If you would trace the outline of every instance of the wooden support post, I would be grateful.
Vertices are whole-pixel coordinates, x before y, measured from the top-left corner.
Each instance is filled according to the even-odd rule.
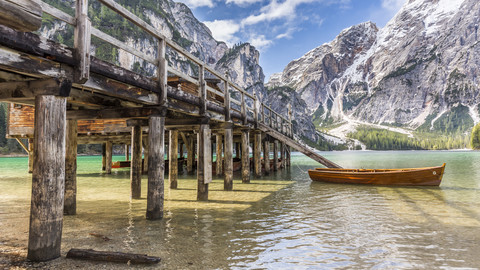
[[[105,170],[107,174],[111,174],[112,168],[112,157],[113,145],[111,141],[107,141],[106,144],[106,156],[105,154],[106,163]]]
[[[125,144],[125,160],[128,161],[129,161],[130,157],[129,150],[130,152],[130,148],[129,144]]]
[[[250,168],[249,147],[249,130],[244,128],[241,132],[241,136],[242,142],[241,146],[242,150],[242,158],[241,156],[242,162],[242,183],[250,183]]]
[[[266,174],[270,174],[270,169],[271,171],[270,164],[270,142],[268,138],[267,138],[264,143],[264,162],[265,172]]]
[[[148,141],[149,140],[142,140],[142,143],[144,152],[142,166],[142,174],[147,174],[148,172],[148,168],[149,158],[148,160],[149,155],[148,150],[149,152]]]
[[[176,189],[178,185],[178,180],[177,182],[178,176],[178,130],[170,130],[169,133],[169,178],[170,188],[172,189]]]
[[[82,84],[86,82],[89,78],[90,66],[90,57],[91,35],[91,22],[88,16],[88,0],[76,0],[76,23],[74,35],[75,58],[77,65],[75,71],[75,82]]]
[[[138,125],[132,127],[132,136],[131,141],[132,149],[131,172],[130,176],[131,180],[131,199],[139,199],[141,196],[141,182],[142,172],[141,174],[142,168],[142,127]]]
[[[34,261],[44,261],[60,257],[61,241],[63,221],[64,195],[65,171],[65,142],[66,120],[66,98],[49,95],[43,95],[35,97],[34,140],[35,147],[34,152],[34,168],[32,176],[32,190],[28,248],[27,259]]]
[[[67,120],[66,145],[65,170],[65,181],[64,214],[67,215],[76,215],[76,197],[77,183],[76,179],[77,165],[77,120]]]
[[[34,140],[32,139],[28,139],[28,172],[31,173],[33,172],[34,156]]]
[[[224,82],[224,98],[225,116],[225,121],[227,122],[231,120],[230,109],[230,96],[229,87],[228,78],[228,74],[226,71],[225,76],[227,78]]]
[[[281,168],[285,168],[286,166],[285,152],[286,150],[285,143],[282,141],[281,140],[280,147],[281,164]]]
[[[179,143],[179,158],[182,159],[184,158],[184,145],[183,143]]]
[[[289,167],[291,167],[291,149],[288,145],[286,148],[287,149],[286,152],[286,157],[287,161],[286,165]]]
[[[197,135],[198,152],[197,169],[197,179],[198,183],[197,190],[197,200],[204,201],[208,200],[208,185],[212,180],[212,169],[211,152],[211,132],[208,124],[201,124],[199,132]]]
[[[240,158],[241,156],[240,145],[237,141],[237,143],[235,143],[235,156],[236,158]]]
[[[276,140],[274,140],[273,145],[273,167],[274,171],[277,171],[279,167],[278,160],[278,141]]]
[[[195,140],[193,135],[188,135],[187,138],[187,173],[189,174],[193,174],[193,165],[195,161],[195,147],[194,142]]]
[[[261,177],[262,175],[261,157],[262,145],[262,139],[261,141],[262,135],[260,131],[256,131],[254,135],[254,168],[255,176],[257,177]]]
[[[159,42],[158,47],[158,65],[157,69],[158,85],[159,87],[161,92],[159,100],[159,105],[164,105],[167,101],[167,79],[168,61],[165,56],[166,50],[166,43],[165,39],[159,39],[158,42]]]
[[[224,160],[225,160],[224,177],[224,190],[228,191],[233,190],[233,130],[231,127],[225,129],[225,133],[224,137],[225,141],[224,150],[225,155]]]
[[[199,114],[202,115],[206,115],[207,111],[207,93],[205,77],[205,66],[200,64],[199,69],[199,77],[198,81],[199,85],[199,91],[200,103]]]
[[[164,143],[165,117],[151,116],[149,120],[148,148],[149,146],[148,154],[149,156],[147,204],[146,219],[153,220],[163,219],[164,199],[164,169],[165,165],[164,150]]]
[[[106,169],[106,143],[102,143],[102,171],[105,171]]]
[[[217,176],[221,176],[223,173],[223,160],[222,156],[223,150],[223,141],[222,134],[218,133],[217,135],[216,133],[216,174]]]

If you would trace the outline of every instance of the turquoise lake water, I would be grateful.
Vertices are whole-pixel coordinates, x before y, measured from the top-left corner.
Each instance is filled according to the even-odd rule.
[[[242,185],[239,175],[235,175],[234,192],[223,191],[223,179],[215,178],[209,189],[210,202],[196,202],[196,177],[180,173],[179,190],[165,190],[165,218],[154,222],[145,220],[147,176],[143,176],[142,199],[130,201],[129,169],[116,169],[111,176],[101,172],[101,156],[78,157],[78,173],[77,216],[65,216],[62,243],[62,258],[36,266],[48,269],[132,269],[126,265],[69,260],[63,257],[70,248],[89,248],[100,250],[140,253],[162,257],[160,265],[146,268],[175,269],[412,269],[477,269],[480,265],[480,158],[480,152],[468,151],[404,151],[398,152],[347,151],[322,153],[328,158],[344,167],[365,168],[391,168],[437,166],[447,162],[445,174],[440,187],[393,187],[346,185],[311,182],[306,171],[319,165],[299,153],[292,154],[292,167]],[[27,158],[0,158],[0,266],[5,266],[6,257],[13,256],[21,259],[26,256],[31,186],[31,176],[27,172]],[[91,235],[92,233],[107,236],[109,241]],[[113,160],[123,160],[123,156],[115,156]]]

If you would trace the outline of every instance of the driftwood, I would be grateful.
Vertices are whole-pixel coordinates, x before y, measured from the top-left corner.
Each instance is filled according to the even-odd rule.
[[[116,262],[120,263],[143,264],[156,264],[160,262],[161,258],[157,257],[149,256],[142,254],[124,253],[120,252],[98,251],[90,249],[71,249],[67,254],[67,258],[88,260],[99,261]]]

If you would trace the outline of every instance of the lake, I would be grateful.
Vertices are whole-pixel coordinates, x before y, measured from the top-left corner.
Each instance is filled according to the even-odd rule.
[[[129,169],[116,169],[111,176],[101,173],[101,156],[79,157],[77,204],[77,216],[65,216],[62,243],[62,258],[44,263],[27,263],[21,260],[26,257],[31,187],[31,177],[27,172],[27,158],[0,158],[0,268],[12,265],[53,269],[99,269],[130,269],[131,266],[64,259],[66,252],[72,248],[88,248],[100,250],[140,253],[162,257],[160,265],[145,268],[176,269],[329,269],[336,268],[359,269],[477,269],[480,265],[480,152],[468,151],[402,151],[396,152],[346,151],[322,153],[328,158],[344,167],[367,168],[388,168],[437,166],[447,162],[444,178],[440,187],[393,187],[346,185],[312,182],[306,171],[317,166],[315,162],[298,153],[292,153],[292,168],[258,179],[252,179],[251,184],[241,184],[240,175],[235,174],[234,191],[223,191],[223,179],[216,178],[209,188],[209,202],[196,202],[196,176],[179,175],[178,190],[165,190],[165,218],[159,222],[145,220],[147,176],[142,179],[142,200],[130,200]],[[115,156],[113,160],[123,160],[121,156]],[[90,234],[97,234],[109,238],[96,237]]]

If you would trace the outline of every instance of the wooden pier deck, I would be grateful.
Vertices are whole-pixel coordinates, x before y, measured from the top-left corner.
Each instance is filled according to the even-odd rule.
[[[299,151],[328,167],[339,167],[294,139],[291,118],[280,115],[246,91],[168,38],[125,8],[112,0],[97,0],[133,24],[156,40],[156,55],[146,54],[93,27],[87,14],[88,0],[76,0],[75,16],[71,16],[43,2],[31,0],[16,2],[0,0],[0,101],[10,102],[8,136],[12,138],[28,138],[29,163],[33,180],[31,217],[28,258],[37,262],[59,257],[63,214],[71,215],[76,213],[76,150],[78,144],[104,144],[105,172],[111,173],[112,144],[131,145],[131,198],[136,199],[141,197],[142,149],[145,155],[144,170],[148,172],[148,184],[146,218],[152,220],[163,218],[164,166],[165,146],[168,142],[170,188],[177,188],[179,142],[187,148],[187,171],[193,173],[195,157],[198,183],[197,200],[208,200],[208,184],[212,179],[212,155],[216,152],[215,174],[224,176],[224,190],[233,190],[233,151],[235,142],[242,158],[242,182],[249,182],[251,173],[249,147],[253,141],[253,171],[256,177],[270,172],[270,149],[273,144],[273,171],[289,165],[289,147]],[[98,38],[141,59],[155,67],[155,76],[149,77],[101,60],[91,55],[91,37]],[[73,48],[46,39],[34,33],[41,25],[42,12],[73,26],[75,30],[75,44]],[[168,60],[168,52],[172,52],[192,65],[194,72],[190,74],[172,66]],[[265,161],[261,162],[262,151]]]

